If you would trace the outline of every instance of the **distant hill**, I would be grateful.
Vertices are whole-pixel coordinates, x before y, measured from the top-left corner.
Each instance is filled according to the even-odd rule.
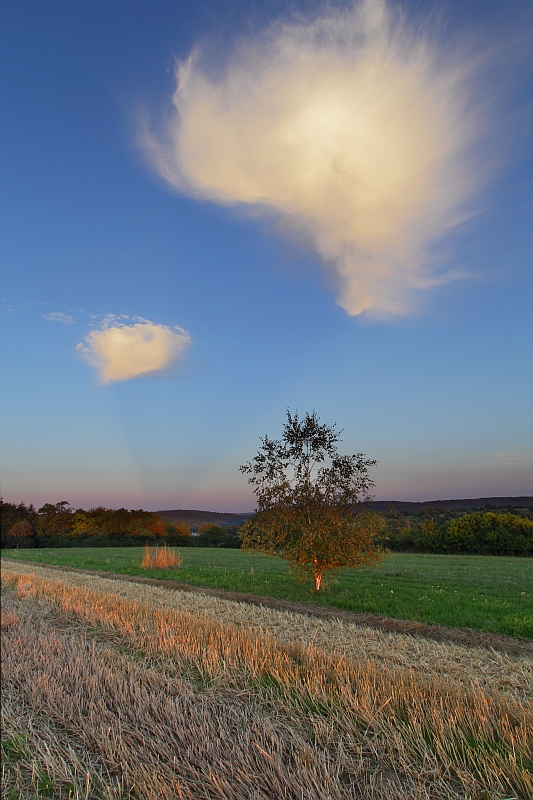
[[[496,508],[504,508],[509,505],[519,508],[526,508],[533,505],[533,496],[521,496],[517,497],[488,497],[471,499],[453,500],[440,500],[419,502],[401,501],[375,501],[371,503],[372,508],[377,511],[385,511],[391,507],[395,510],[400,511],[406,511],[414,513],[429,508],[441,508],[447,510],[459,511],[478,510],[486,510],[486,506],[493,506]]]
[[[161,518],[170,523],[182,522],[193,531],[196,531],[201,525],[209,523],[221,526],[239,526],[243,524],[246,519],[252,515],[252,513],[233,513],[215,512],[195,510],[174,509],[176,510],[164,510],[156,512]]]
[[[419,502],[401,501],[374,501],[370,507],[379,512],[385,511],[391,508],[398,511],[405,511],[413,513],[429,508],[441,508],[446,510],[465,511],[474,509],[485,510],[486,505],[502,508],[511,505],[517,508],[521,508],[533,506],[533,496],[522,496],[518,497],[491,497],[456,500],[440,500]],[[174,510],[164,510],[156,512],[160,517],[170,523],[182,522],[194,532],[203,524],[210,523],[222,526],[239,526],[254,513],[228,513],[197,510],[176,509]]]

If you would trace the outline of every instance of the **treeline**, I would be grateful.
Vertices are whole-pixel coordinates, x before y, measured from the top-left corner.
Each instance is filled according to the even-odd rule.
[[[460,514],[454,511],[447,511],[438,508],[426,510],[415,516],[404,514],[391,510],[385,514],[387,522],[387,539],[382,543],[393,551],[459,554],[533,556],[533,528],[532,509],[515,509],[478,511]]]
[[[203,525],[193,534],[183,522],[169,523],[155,513],[139,510],[95,508],[90,510],[74,509],[65,501],[54,504],[46,504],[37,510],[31,505],[0,502],[2,548],[87,547],[106,547],[166,544],[170,546],[240,548],[239,526],[221,526],[209,523]],[[393,551],[459,554],[533,556],[533,508],[518,509],[508,508],[463,513],[439,508],[425,510],[414,515],[389,509],[384,515],[387,523],[387,537],[379,542]]]
[[[95,508],[88,510],[71,508],[66,500],[55,504],[46,504],[37,510],[31,505],[7,503],[0,500],[1,530],[1,548],[101,547],[132,546],[166,544],[170,546],[191,547],[224,547],[237,548],[241,546],[237,533],[238,529],[208,524],[201,526],[195,534],[182,522],[170,523],[162,519],[155,513],[139,510]]]

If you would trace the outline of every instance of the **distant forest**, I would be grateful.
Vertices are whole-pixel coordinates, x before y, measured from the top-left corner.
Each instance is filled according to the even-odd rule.
[[[8,503],[0,500],[1,528],[1,548],[22,547],[26,548],[71,547],[95,547],[138,546],[146,544],[164,544],[183,547],[222,547],[237,548],[241,546],[237,534],[238,526],[221,526],[208,522],[200,525],[193,534],[188,526],[181,521],[171,522],[154,513],[142,510],[110,509],[99,507],[88,510],[72,508],[66,500],[52,505],[48,503],[37,510],[31,505]]]
[[[393,551],[439,553],[454,553],[498,555],[533,556],[533,498],[515,498],[516,505],[507,502],[500,505],[497,498],[491,498],[492,502],[468,501],[477,504],[461,508],[460,501],[443,501],[437,507],[426,504],[380,503],[376,511],[385,517],[387,525],[387,539],[380,542]],[[507,501],[513,498],[502,498]]]
[[[72,508],[66,500],[55,504],[48,503],[37,510],[31,505],[0,502],[2,548],[14,548],[138,546],[146,544],[165,544],[182,547],[211,547],[240,548],[239,527],[248,515],[179,510],[154,513],[141,510],[95,508],[87,510]],[[533,556],[533,497],[521,498],[493,498],[469,501],[442,501],[433,505],[422,503],[372,503],[371,507],[386,518],[387,536],[379,542],[393,551],[498,555]]]

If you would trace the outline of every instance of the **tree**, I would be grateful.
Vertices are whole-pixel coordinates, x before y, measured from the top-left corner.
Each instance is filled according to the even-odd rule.
[[[74,512],[67,501],[61,501],[55,504],[47,503],[38,510],[38,519],[36,524],[37,534],[37,544],[41,547],[47,547],[62,546],[68,539],[71,533]]]
[[[28,507],[22,502],[18,504],[5,502],[0,496],[0,544],[2,548],[9,546],[11,542],[9,532],[15,523],[19,521],[26,520],[30,523],[33,532],[37,518],[37,512],[31,503]]]
[[[86,513],[81,509],[78,509],[74,515],[72,523],[71,537],[78,539],[85,539],[97,537],[100,533],[100,529],[95,519],[88,517]]]
[[[473,512],[447,523],[444,529],[443,543],[445,551],[460,553],[506,555],[528,556],[533,554],[533,521],[523,518],[511,513]]]
[[[9,536],[15,543],[15,547],[17,550],[25,539],[34,535],[33,529],[30,523],[27,519],[16,521],[9,531]]]
[[[369,470],[377,461],[366,459],[364,454],[340,455],[336,446],[341,437],[335,426],[321,425],[315,412],[300,419],[297,412],[293,416],[288,410],[281,440],[262,439],[262,446],[253,461],[239,467],[242,473],[247,474],[257,496],[258,508],[256,515],[245,523],[239,532],[243,547],[287,559],[297,571],[313,575],[316,590],[321,591],[324,571],[377,563],[386,552],[373,539],[385,530],[385,522],[381,516],[369,511],[364,504],[370,499],[369,490],[374,485],[369,476]]]
[[[165,526],[167,543],[172,546],[189,547],[193,547],[195,543],[190,530],[185,523],[179,521],[175,523],[166,523]]]
[[[196,538],[197,546],[204,547],[231,548],[237,548],[241,545],[234,529],[221,526],[211,523],[206,523],[198,528],[198,535]]]
[[[197,536],[198,546],[205,547],[218,547],[226,541],[226,533],[222,527],[212,523],[205,523],[198,528]]]

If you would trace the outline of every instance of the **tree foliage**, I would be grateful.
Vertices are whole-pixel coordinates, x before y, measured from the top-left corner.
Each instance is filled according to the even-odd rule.
[[[491,511],[469,511],[461,513],[436,507],[430,507],[421,511],[400,513],[390,508],[385,514],[387,525],[387,544],[392,551],[400,551],[451,554],[518,556],[533,556],[533,529],[532,508],[508,511],[504,507]]]
[[[383,518],[365,509],[364,504],[370,499],[369,492],[373,485],[368,469],[377,463],[366,458],[364,454],[341,455],[336,448],[341,436],[334,426],[321,425],[315,411],[301,419],[288,411],[281,440],[262,438],[262,446],[253,460],[240,467],[241,472],[248,475],[257,498],[258,509],[254,518],[246,522],[239,532],[244,547],[287,559],[297,571],[313,575],[316,591],[321,589],[325,571],[376,563],[382,558],[384,552],[374,539],[384,528]]]
[[[23,542],[24,541],[32,537],[34,533],[32,526],[27,519],[25,519],[16,521],[9,531],[9,537],[13,540],[15,548],[18,549]]]
[[[104,547],[113,546],[166,545],[174,547],[240,547],[237,527],[221,527],[214,525],[203,526],[198,536],[193,536],[188,526],[182,521],[170,523],[155,513],[142,510],[114,509],[99,507],[87,510],[72,508],[68,502],[46,503],[37,511],[32,505],[7,503],[0,499],[2,547],[37,547],[41,548],[70,547]]]
[[[117,546],[138,546],[146,543],[188,546],[194,543],[189,528],[182,523],[170,524],[163,520],[156,514],[142,510],[94,508],[89,510],[71,508],[69,502],[45,503],[37,512],[32,506],[26,507],[23,503],[16,505],[1,501],[2,523],[2,547],[56,547],[87,546],[94,547]],[[23,521],[25,535],[21,539]]]
[[[14,538],[11,534],[13,527],[17,522],[24,521],[28,522],[31,527],[31,533],[24,537],[24,542],[25,546],[33,546],[35,539],[35,524],[37,517],[37,513],[33,505],[27,506],[22,502],[18,504],[6,502],[0,497],[0,524],[1,548],[17,546]]]
[[[424,544],[435,552],[495,555],[533,556],[533,521],[523,518],[511,513],[474,512],[450,521],[440,528],[435,527],[425,533]]]
[[[220,526],[213,523],[205,523],[198,528],[197,536],[194,537],[195,546],[215,548],[239,548],[241,544],[240,540],[237,534],[238,529],[234,527]]]

